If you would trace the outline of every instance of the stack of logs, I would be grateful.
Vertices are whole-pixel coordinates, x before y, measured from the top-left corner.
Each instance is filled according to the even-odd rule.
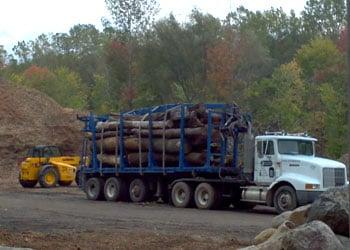
[[[181,146],[181,110],[180,106],[176,106],[164,112],[152,113],[151,120],[148,114],[143,116],[131,115],[123,115],[123,145],[125,153],[125,159],[131,167],[147,166],[149,161],[148,156],[149,149],[152,141],[152,150],[153,160],[160,166],[178,166],[179,162],[179,154]],[[189,165],[196,166],[202,166],[206,163],[208,131],[208,110],[202,105],[195,105],[184,109],[184,142],[182,146],[185,156],[185,160]],[[98,154],[98,158],[102,163],[110,165],[119,165],[120,158],[119,155],[121,145],[117,143],[120,135],[120,117],[118,115],[105,122],[98,122],[96,128],[96,142]],[[220,138],[219,125],[221,124],[222,114],[212,112],[211,117],[213,127],[211,133],[211,153],[220,153]],[[220,164],[220,155],[210,159],[210,163],[216,165]],[[86,136],[91,139],[93,134],[89,133]]]

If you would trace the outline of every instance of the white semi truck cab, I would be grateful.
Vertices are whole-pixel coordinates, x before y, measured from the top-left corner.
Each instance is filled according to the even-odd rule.
[[[264,135],[255,137],[254,162],[254,170],[253,181],[255,185],[243,187],[242,190],[241,201],[245,202],[266,204],[274,207],[280,212],[293,209],[299,205],[303,205],[314,201],[320,193],[331,187],[342,186],[348,184],[346,171],[346,167],[343,163],[336,161],[315,156],[315,143],[317,139],[310,137],[303,133],[297,134],[289,134],[282,132],[268,132]]]

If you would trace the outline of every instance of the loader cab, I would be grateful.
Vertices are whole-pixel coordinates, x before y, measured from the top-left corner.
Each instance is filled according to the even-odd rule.
[[[30,149],[27,153],[27,157],[34,158],[45,158],[58,157],[62,156],[60,149],[56,146],[52,146],[40,145],[41,146],[36,146]]]
[[[298,167],[302,165],[305,157],[314,157],[315,153],[315,146],[314,146],[316,139],[309,137],[305,133],[293,134],[288,134],[280,132],[267,132],[265,135],[257,136],[255,140],[254,175],[254,182],[260,185],[269,185],[287,171],[292,172],[298,171]],[[285,167],[287,163],[288,168]]]

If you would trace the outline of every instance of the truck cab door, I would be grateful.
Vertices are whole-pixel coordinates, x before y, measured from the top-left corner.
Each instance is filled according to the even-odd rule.
[[[273,182],[278,176],[279,172],[277,168],[277,156],[275,148],[275,142],[272,140],[257,140],[256,142],[255,159],[255,163],[254,180],[256,183],[265,184],[267,185]]]

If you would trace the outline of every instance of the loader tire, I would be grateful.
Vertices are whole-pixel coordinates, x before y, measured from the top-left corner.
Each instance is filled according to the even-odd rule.
[[[49,188],[56,187],[58,183],[59,179],[59,175],[57,171],[53,166],[49,165],[44,165],[46,166],[43,166],[39,173],[39,183],[41,187],[45,188]]]
[[[59,181],[58,183],[59,185],[64,187],[69,186],[71,185],[73,181]]]
[[[32,188],[36,185],[38,181],[37,180],[33,181],[35,180],[28,180],[26,181],[21,179],[21,175],[19,173],[19,182],[23,188]]]
[[[104,187],[105,181],[101,178],[94,177],[89,179],[85,182],[85,186],[84,189],[86,193],[87,199],[92,200],[103,200],[104,198]]]
[[[82,183],[82,178],[81,174],[82,174],[80,169],[79,168],[76,172],[75,183],[76,181],[77,186],[80,186]]]

